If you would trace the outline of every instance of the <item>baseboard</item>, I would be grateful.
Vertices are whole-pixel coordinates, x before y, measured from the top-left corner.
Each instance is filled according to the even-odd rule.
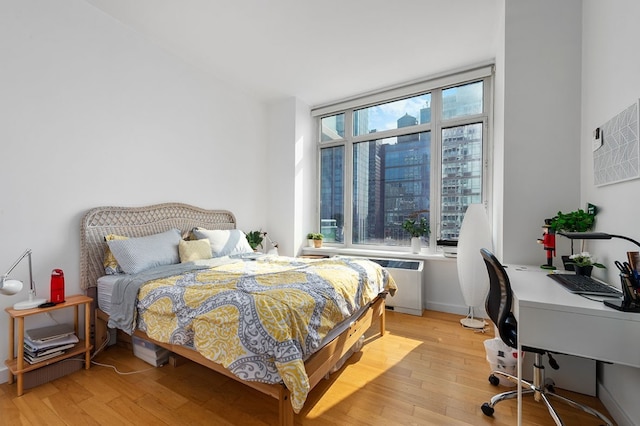
[[[430,302],[425,302],[425,309],[430,310],[448,313],[461,315],[462,317],[466,316],[468,312],[468,308],[464,306],[446,304]]]
[[[9,371],[7,367],[3,367],[1,368],[0,369],[0,384],[7,383],[8,381],[9,374],[8,373]]]
[[[597,387],[598,397],[603,404],[607,409],[613,420],[618,426],[637,426],[637,423],[634,423],[626,414],[618,404],[607,389],[598,380]]]

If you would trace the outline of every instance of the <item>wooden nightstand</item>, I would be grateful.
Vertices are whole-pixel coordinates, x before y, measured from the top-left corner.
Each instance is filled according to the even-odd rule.
[[[10,371],[8,383],[12,385],[15,374],[17,380],[17,395],[20,396],[24,393],[23,374],[46,366],[84,353],[85,370],[90,368],[90,353],[92,346],[89,339],[90,333],[90,305],[93,299],[83,295],[67,296],[65,302],[46,308],[36,308],[24,310],[16,310],[12,308],[4,309],[10,316],[8,337],[9,341],[8,350],[9,359],[4,362]],[[84,305],[84,337],[72,348],[61,355],[35,364],[30,364],[24,360],[24,318],[30,316],[67,308],[73,307],[75,311],[74,327],[77,336],[79,331],[79,305]],[[18,346],[16,351],[15,344],[15,333],[16,319],[17,321],[17,328]]]

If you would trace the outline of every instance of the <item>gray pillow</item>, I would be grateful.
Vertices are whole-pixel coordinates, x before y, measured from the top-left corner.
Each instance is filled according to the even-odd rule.
[[[106,242],[123,271],[128,274],[133,274],[158,266],[180,263],[178,248],[181,237],[180,231],[176,229],[172,229],[165,232],[137,238],[132,238],[124,240],[114,240]]]
[[[206,238],[210,241],[213,257],[221,257],[235,254],[252,253],[253,251],[247,240],[246,236],[243,231],[234,229],[232,230],[209,230],[197,227],[192,230],[197,239],[202,239]]]

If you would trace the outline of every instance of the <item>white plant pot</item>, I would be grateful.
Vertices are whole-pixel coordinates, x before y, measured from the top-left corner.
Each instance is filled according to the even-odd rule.
[[[314,240],[312,239],[308,239],[308,247],[314,247]]]
[[[420,253],[422,244],[421,239],[420,237],[412,237],[411,240],[411,248],[413,253]]]

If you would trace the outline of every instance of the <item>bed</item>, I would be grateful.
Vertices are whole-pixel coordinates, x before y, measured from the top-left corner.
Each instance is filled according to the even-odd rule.
[[[273,397],[278,401],[280,425],[293,425],[294,412],[300,411],[308,392],[334,368],[338,362],[356,346],[375,319],[379,319],[379,333],[384,336],[385,295],[396,288],[388,273],[376,263],[356,258],[304,259],[276,256],[215,252],[217,240],[210,238],[208,243],[216,256],[177,264],[161,265],[140,271],[130,265],[118,250],[123,246],[167,235],[174,241],[176,231],[180,239],[180,255],[186,239],[200,246],[205,238],[193,238],[194,229],[220,234],[238,235],[234,214],[224,210],[208,210],[180,203],[169,203],[143,207],[97,207],[84,214],[81,226],[81,287],[97,300],[94,331],[94,347],[99,347],[107,337],[107,323],[147,340]],[[105,253],[107,246],[118,254],[128,274],[105,275]],[[125,240],[106,243],[107,236]]]

